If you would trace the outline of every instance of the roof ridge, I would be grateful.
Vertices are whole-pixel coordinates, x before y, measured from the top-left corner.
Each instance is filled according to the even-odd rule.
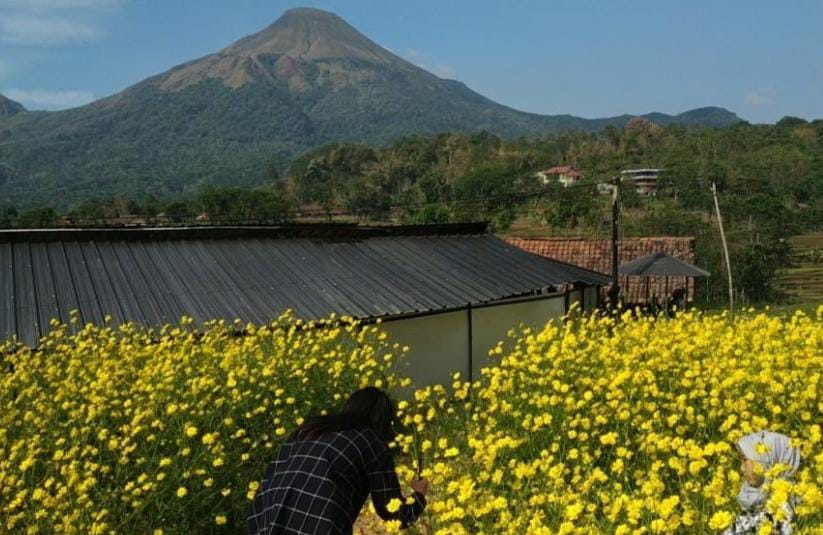
[[[487,233],[489,225],[485,222],[423,225],[361,225],[354,223],[313,223],[273,225],[229,225],[146,227],[63,227],[43,229],[10,229],[0,230],[0,242],[122,241],[127,240],[165,240],[254,238],[356,240],[378,237],[466,235]]]

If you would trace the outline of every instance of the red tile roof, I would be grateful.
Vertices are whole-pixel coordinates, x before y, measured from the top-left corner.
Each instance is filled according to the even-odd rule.
[[[582,173],[578,171],[571,166],[556,166],[544,170],[541,172],[547,175],[564,175],[574,177],[583,177]]]
[[[565,173],[573,169],[571,166],[554,166],[543,170],[543,173],[550,174],[560,174]]]
[[[527,238],[503,237],[506,241],[529,252],[576,265],[608,275],[611,271],[611,241],[607,239],[563,238]],[[657,252],[663,252],[687,262],[694,263],[694,237],[654,237],[652,238],[629,238],[619,241],[619,265]],[[620,276],[622,298],[626,303],[641,304],[647,302],[646,295],[662,298],[671,294],[674,289],[680,287],[687,287],[689,300],[693,297],[694,283],[684,277],[672,277],[666,282],[665,278],[659,277],[648,278],[648,290],[645,278]]]

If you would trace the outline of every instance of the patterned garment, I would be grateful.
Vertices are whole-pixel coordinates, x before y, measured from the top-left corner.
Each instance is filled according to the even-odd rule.
[[[425,498],[415,491],[413,504],[406,504],[400,488],[392,455],[387,445],[371,430],[346,430],[327,434],[312,440],[289,439],[281,448],[275,461],[268,465],[252,505],[248,520],[248,530],[251,535],[267,535],[352,534],[353,525],[370,493],[376,512],[385,520],[399,520],[405,528],[417,519],[425,507]],[[403,503],[396,512],[389,512],[388,504],[395,497]]]
[[[776,535],[792,535],[793,531],[790,520],[785,522],[778,523],[773,520],[771,516],[764,512],[759,512],[755,513],[742,513],[737,516],[733,525],[721,534],[724,535],[756,535],[763,524],[771,524],[773,529],[772,533]]]

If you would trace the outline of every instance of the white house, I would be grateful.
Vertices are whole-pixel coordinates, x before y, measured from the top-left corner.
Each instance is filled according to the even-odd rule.
[[[544,184],[547,184],[554,180],[559,182],[565,187],[567,187],[578,182],[583,179],[583,174],[571,166],[556,166],[536,172],[536,176],[542,180]]]

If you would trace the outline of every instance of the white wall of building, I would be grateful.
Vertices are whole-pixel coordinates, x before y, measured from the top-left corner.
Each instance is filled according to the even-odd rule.
[[[488,352],[502,340],[504,351],[511,348],[514,340],[508,337],[508,332],[512,329],[516,329],[522,326],[540,330],[550,319],[559,318],[565,313],[564,295],[558,295],[544,299],[476,308],[472,309],[472,318],[473,344],[472,348],[473,372],[473,379],[479,379],[481,368],[496,362],[497,358],[489,356]]]
[[[468,345],[469,341],[467,313],[464,309],[458,311],[389,321],[385,321],[382,326],[392,341],[409,346],[410,350],[399,366],[398,372],[402,375],[411,378],[416,387],[436,384],[451,385],[451,374],[459,370],[464,378],[468,373]]]
[[[391,341],[409,346],[410,350],[397,369],[400,374],[411,378],[415,387],[435,384],[451,385],[453,373],[459,371],[463,380],[469,375],[469,332],[468,311],[464,309],[458,311],[386,321],[381,324]],[[472,374],[475,379],[480,377],[480,369],[494,361],[487,353],[500,341],[504,341],[504,347],[511,347],[512,340],[508,338],[508,332],[521,326],[527,326],[538,329],[554,318],[560,318],[565,312],[565,301],[562,293],[547,298],[472,308]],[[581,291],[575,293],[576,299],[581,299]]]
[[[599,289],[596,287],[587,287],[583,289],[583,305],[585,311],[592,311],[597,307],[598,303],[598,295]]]

